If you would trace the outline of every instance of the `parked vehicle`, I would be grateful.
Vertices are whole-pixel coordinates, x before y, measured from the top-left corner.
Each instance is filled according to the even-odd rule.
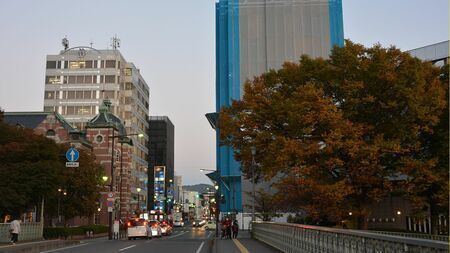
[[[127,236],[129,240],[139,238],[143,238],[147,239],[152,238],[152,234],[148,223],[145,219],[141,219],[137,218],[138,219],[129,220],[127,223]]]
[[[162,235],[162,231],[161,226],[159,221],[155,220],[152,220],[148,222],[150,228],[152,237],[154,236],[157,237],[161,237]]]

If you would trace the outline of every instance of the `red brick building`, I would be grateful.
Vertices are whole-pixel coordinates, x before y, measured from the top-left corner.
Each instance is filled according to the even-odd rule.
[[[113,219],[120,218],[125,219],[133,214],[134,208],[131,204],[130,176],[131,174],[131,152],[132,140],[126,136],[124,125],[122,121],[110,112],[110,100],[105,100],[99,110],[99,114],[89,121],[85,129],[81,130],[75,128],[60,115],[56,112],[4,112],[4,121],[9,124],[15,126],[33,129],[36,134],[44,135],[58,143],[66,143],[78,149],[84,149],[94,153],[96,159],[104,168],[104,175],[108,177],[106,185],[111,185],[111,171],[115,172],[114,173],[113,190]],[[67,222],[69,226],[93,224],[108,224],[108,216],[107,195],[110,191],[109,186],[105,186],[100,193],[99,206],[99,212],[93,217],[77,217]],[[111,170],[112,155],[114,154],[113,166]],[[55,225],[55,221],[47,223]]]

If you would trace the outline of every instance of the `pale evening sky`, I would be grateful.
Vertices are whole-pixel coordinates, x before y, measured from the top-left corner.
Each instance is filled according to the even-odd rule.
[[[65,35],[69,39],[71,47],[83,45],[88,46],[91,41],[96,49],[105,49],[109,44],[110,38],[116,35],[121,39],[121,51],[127,61],[133,62],[141,71],[150,88],[150,115],[168,115],[175,126],[175,173],[183,176],[184,184],[210,183],[199,168],[215,169],[215,134],[203,114],[215,111],[215,0],[155,0],[137,1],[90,0],[68,1],[46,0],[35,1],[31,0],[2,0],[0,4],[0,77],[0,108],[6,111],[41,111],[43,107],[45,60],[47,54],[56,54],[62,49],[61,40]],[[448,0],[343,0],[344,37],[367,46],[379,42],[384,46],[395,45],[404,51],[449,39],[449,14]]]

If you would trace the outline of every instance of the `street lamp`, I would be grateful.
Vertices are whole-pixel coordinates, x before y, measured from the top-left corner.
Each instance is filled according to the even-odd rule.
[[[215,216],[216,214],[216,239],[219,235],[219,218],[220,206],[219,201],[220,197],[219,192],[219,185],[216,184],[214,187],[216,191],[215,192],[215,197],[216,211]]]
[[[112,193],[114,189],[114,165],[115,158],[114,156],[115,138],[122,138],[133,136],[137,136],[140,138],[144,136],[142,133],[136,134],[115,135],[115,132],[113,128],[112,133],[112,135],[107,137],[111,138],[112,145],[111,146],[111,165],[110,172],[111,174],[110,191]],[[119,210],[121,213],[121,208],[122,186],[122,163],[123,165],[122,158],[122,146],[123,142],[121,142],[121,158],[120,177],[121,177],[120,181],[119,202]],[[112,223],[113,225],[113,217],[112,212],[108,212],[109,223],[108,238],[110,240],[112,240],[113,228]]]
[[[64,190],[63,192],[63,189],[59,188],[58,189],[58,204],[57,208],[58,218],[58,223],[61,223],[60,206],[61,196],[62,193],[65,197],[67,194],[68,193]]]
[[[137,207],[139,213],[139,217],[140,215],[140,201],[139,200],[140,194],[139,194],[141,190],[142,189],[138,187],[137,189],[136,187],[137,194],[138,192],[138,195],[137,202],[138,200]]]
[[[252,162],[251,167],[252,165],[252,195],[253,199],[252,204],[252,222],[255,222],[255,174],[255,163],[256,147],[252,146],[251,148]]]

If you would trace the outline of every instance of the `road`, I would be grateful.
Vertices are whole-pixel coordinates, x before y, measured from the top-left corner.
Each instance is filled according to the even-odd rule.
[[[182,228],[174,228],[173,234],[169,236],[164,236],[161,238],[155,238],[148,240],[143,239],[131,240],[126,239],[109,241],[107,238],[103,238],[85,241],[80,244],[66,248],[47,251],[44,253],[117,253],[138,253],[159,252],[170,253],[174,252],[193,253],[206,253],[211,251],[210,246],[211,240],[214,236],[214,231],[206,231],[200,228],[184,227]]]

